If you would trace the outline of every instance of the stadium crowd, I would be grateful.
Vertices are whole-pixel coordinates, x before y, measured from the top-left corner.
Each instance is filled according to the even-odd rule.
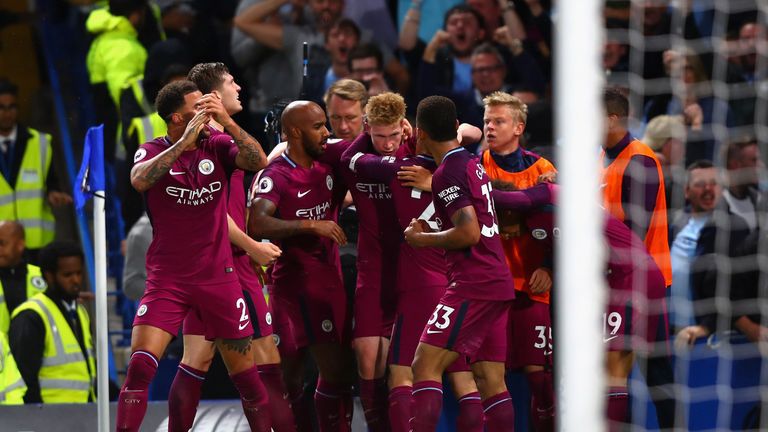
[[[553,374],[557,350],[551,305],[557,300],[554,259],[557,224],[557,146],[553,132],[553,2],[546,0],[227,0],[113,0],[101,2],[70,1],[64,8],[90,45],[85,59],[97,120],[104,124],[105,159],[126,231],[115,235],[126,244],[123,295],[136,306],[126,378],[112,384],[119,431],[138,431],[150,397],[149,388],[169,343],[182,359],[169,390],[169,430],[190,430],[200,398],[240,398],[252,431],[351,431],[353,394],[359,397],[369,431],[435,431],[443,405],[443,374],[458,401],[456,431],[513,431],[514,410],[505,371],[523,372],[530,391],[530,429],[554,431],[557,398]],[[608,300],[604,316],[606,418],[612,431],[631,423],[629,374],[638,365],[648,387],[660,429],[685,422],[671,361],[672,345],[681,353],[702,339],[735,332],[764,349],[768,334],[763,316],[767,195],[764,149],[766,16],[755,6],[719,11],[709,2],[682,2],[679,9],[660,2],[605,1],[606,40],[600,69],[606,77],[604,139],[599,150]],[[71,206],[72,190],[51,161],[58,157],[51,135],[21,123],[18,86],[3,77],[0,90],[0,404],[94,402],[96,370],[83,251],[76,243],[56,240],[53,208]]]

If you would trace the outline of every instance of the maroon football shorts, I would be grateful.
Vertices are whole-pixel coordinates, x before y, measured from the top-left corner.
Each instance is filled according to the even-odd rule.
[[[159,328],[175,336],[188,312],[194,312],[206,325],[203,333],[207,340],[222,339],[241,339],[253,335],[253,330],[246,300],[237,281],[204,285],[178,284],[168,281],[147,280],[147,288],[140,302],[133,325],[147,325]]]
[[[511,301],[497,301],[470,299],[449,291],[443,295],[428,321],[421,336],[420,342],[450,350],[458,353],[469,358],[471,363],[482,361],[504,362],[506,357],[507,322]]]
[[[509,333],[506,368],[515,369],[530,365],[551,365],[553,345],[550,309],[548,304],[532,300],[525,292],[517,291],[511,308],[508,329]]]
[[[358,277],[354,303],[353,337],[390,337],[395,316],[397,301],[395,290],[396,282],[396,271],[392,269],[382,269],[376,265],[369,265],[358,262]]]
[[[248,308],[248,314],[252,324],[253,332],[253,338],[256,339],[267,336],[271,336],[273,332],[272,325],[273,317],[261,286],[257,286],[247,290],[241,283],[243,288],[242,294]],[[201,317],[196,311],[191,311],[183,321],[183,335],[204,335],[206,326]]]
[[[391,336],[388,357],[388,364],[404,366],[411,366],[420,337],[429,318],[446,289],[445,285],[438,286],[426,286],[402,291],[397,293],[397,313]]]
[[[273,329],[274,337],[281,355],[285,356],[294,355],[301,349],[310,345],[326,343],[338,343],[343,344],[349,342],[349,323],[346,293],[343,284],[339,283],[324,289],[316,288],[309,290],[302,290],[292,286],[275,285],[269,286],[270,302],[273,314]]]
[[[666,307],[665,300],[665,283],[662,273],[653,265],[648,272],[640,273],[648,275],[647,280],[631,280],[631,275],[614,273],[607,275],[610,288],[608,302],[603,318],[603,341],[608,351],[628,351],[651,352],[657,337],[658,326],[662,325]]]

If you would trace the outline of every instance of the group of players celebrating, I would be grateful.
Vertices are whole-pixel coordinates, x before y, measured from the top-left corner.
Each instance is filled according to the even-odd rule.
[[[347,135],[331,139],[325,110],[311,101],[293,101],[282,111],[282,142],[268,157],[256,140],[230,117],[241,110],[239,87],[222,63],[197,64],[185,80],[169,83],[156,97],[157,112],[168,124],[168,135],[143,144],[136,153],[130,181],[143,195],[153,227],[153,240],[147,255],[147,288],[134,321],[131,357],[118,405],[117,431],[138,431],[147,406],[147,391],[163,352],[181,326],[185,351],[169,394],[169,431],[187,431],[192,427],[204,377],[218,349],[240,396],[251,431],[309,431],[312,423],[302,397],[305,356],[310,354],[319,372],[313,403],[319,431],[351,431],[352,387],[356,384],[369,431],[435,431],[440,416],[445,372],[458,401],[457,431],[514,431],[514,409],[504,378],[507,369],[524,370],[532,395],[530,420],[537,431],[553,430],[555,406],[552,372],[553,346],[549,303],[552,284],[553,241],[560,235],[553,221],[555,167],[547,160],[519,147],[528,108],[518,99],[501,91],[485,98],[484,131],[458,122],[453,101],[433,95],[418,103],[415,128],[405,119],[406,107],[401,95],[386,92],[364,101],[337,101],[357,104],[366,121],[355,124],[356,115],[331,115],[331,125]],[[626,417],[626,383],[637,335],[653,334],[656,322],[640,308],[630,308],[639,292],[646,299],[664,291],[664,278],[638,238],[622,223],[606,215],[605,239],[611,247],[606,272],[612,295],[605,326],[608,355],[609,417],[620,421]],[[356,291],[348,300],[340,269],[339,247],[348,241],[338,222],[340,211],[351,195],[359,220]],[[483,134],[490,148],[479,159],[461,145],[478,142]],[[246,194],[245,171],[257,172]],[[266,282],[269,302],[261,292]]]

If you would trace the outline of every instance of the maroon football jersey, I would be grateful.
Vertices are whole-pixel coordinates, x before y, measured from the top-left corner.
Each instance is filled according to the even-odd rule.
[[[458,210],[470,206],[474,208],[481,231],[480,241],[476,245],[463,249],[446,251],[446,259],[448,266],[450,283],[448,289],[467,298],[504,301],[514,299],[514,285],[506,261],[501,243],[496,216],[494,212],[491,183],[480,160],[461,147],[448,151],[432,178],[433,200],[435,204],[438,227],[444,231],[454,227],[450,217]]]
[[[168,173],[160,178],[157,183],[144,193],[147,211],[153,227],[153,239],[147,254],[147,279],[156,281],[167,280],[199,285],[218,283],[236,279],[228,236],[227,219],[227,190],[230,176],[235,167],[235,158],[239,150],[228,135],[222,134],[199,140],[197,149],[183,152],[175,162]],[[134,164],[151,159],[172,145],[166,136],[143,144],[135,153]]]

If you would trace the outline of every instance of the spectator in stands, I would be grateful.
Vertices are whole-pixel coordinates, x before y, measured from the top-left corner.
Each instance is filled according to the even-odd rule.
[[[106,160],[111,162],[115,160],[117,148],[115,140],[118,132],[120,97],[121,88],[127,83],[143,74],[148,52],[138,39],[137,28],[141,27],[147,12],[147,0],[110,0],[108,9],[95,9],[89,16],[86,22],[86,29],[95,36],[88,53],[86,60],[96,106],[97,122],[105,124],[104,136],[105,140],[104,152]]]
[[[768,33],[765,26],[752,19],[746,21],[740,26],[737,39],[733,42],[728,42],[731,47],[729,54],[727,71],[725,80],[728,84],[728,99],[733,111],[734,123],[740,126],[748,126],[762,120],[755,117],[757,99],[756,82],[761,82],[767,74],[757,67],[758,59],[757,51],[760,44],[765,44],[768,39]]]
[[[726,187],[712,217],[701,231],[697,247],[699,256],[692,268],[695,305],[696,325],[685,328],[678,333],[677,342],[681,345],[694,342],[697,338],[733,328],[742,332],[751,340],[765,339],[764,328],[750,318],[755,313],[757,285],[742,287],[736,285],[752,280],[754,268],[745,261],[756,258],[749,256],[757,252],[756,248],[765,236],[765,217],[768,213],[766,195],[758,190],[757,184],[764,167],[756,140],[730,142],[725,151],[726,172],[725,181]],[[729,297],[732,308],[723,308],[717,298]]]
[[[644,109],[646,122],[658,115],[664,114],[677,115],[683,115],[688,126],[700,136],[695,139],[688,140],[685,153],[687,164],[700,159],[714,160],[718,154],[718,146],[719,142],[714,132],[714,125],[733,126],[732,114],[727,102],[714,96],[709,76],[697,54],[690,50],[679,52],[672,50],[668,50],[663,53],[664,65],[671,79],[682,84],[684,91],[680,94],[672,94],[668,92],[655,96],[649,100]]]
[[[83,282],[84,262],[82,250],[76,244],[65,242],[53,242],[40,251],[41,270],[48,285],[47,290],[32,297],[14,311],[9,332],[10,345],[20,371],[28,388],[24,398],[25,403],[85,403],[95,401],[94,388],[96,368],[89,318],[85,309],[78,301]]]
[[[25,403],[23,399],[27,389],[11,352],[6,333],[0,331],[0,405],[16,405]]]
[[[611,38],[611,32],[619,31],[615,29],[607,29],[609,39],[608,39],[604,46],[602,60],[602,68],[605,74],[606,80],[609,85],[625,87],[629,87],[629,45],[623,43],[615,38]]]
[[[327,91],[332,84],[340,79],[350,77],[349,59],[350,53],[358,43],[360,39],[360,29],[354,22],[348,18],[340,18],[329,27],[325,36],[325,49],[329,52],[331,60],[331,64],[325,75],[323,87],[323,92]]]
[[[755,79],[757,71],[757,54],[758,42],[766,40],[766,30],[764,26],[753,21],[748,21],[740,26],[737,43],[737,55],[733,58],[732,63],[738,66],[739,74],[745,82],[753,83]]]
[[[483,17],[475,10],[466,5],[459,4],[450,9],[445,16],[443,29],[437,31],[425,48],[421,59],[419,83],[422,87],[432,82],[432,87],[440,87],[449,89],[455,94],[468,94],[472,91],[471,68],[471,56],[473,49],[481,43],[485,35]],[[422,96],[440,93],[432,93],[428,87],[422,89]]]
[[[51,135],[26,126],[18,122],[18,87],[9,81],[0,80],[0,220],[14,220],[20,222],[24,227],[26,243],[31,261],[36,262],[38,250],[53,240],[55,235],[55,221],[52,208],[72,204],[72,197],[63,191],[52,165],[53,151]]]
[[[669,318],[672,334],[685,327],[694,325],[693,298],[690,271],[691,266],[697,255],[697,246],[701,231],[711,218],[714,210],[721,196],[721,189],[718,169],[709,161],[703,160],[692,163],[687,170],[687,181],[685,185],[685,198],[688,204],[685,209],[679,210],[672,216],[670,227],[670,252],[673,278],[671,288],[668,292],[669,302]]]
[[[735,214],[741,217],[747,224],[750,230],[754,230],[761,226],[760,219],[766,217],[764,211],[768,203],[765,193],[758,189],[758,184],[761,178],[765,176],[765,167],[758,144],[756,140],[741,141],[733,142],[727,146],[725,154],[726,174],[726,189],[723,193],[723,208],[729,214]]]
[[[686,129],[683,116],[660,115],[652,119],[647,125],[644,136],[641,141],[649,146],[655,153],[662,167],[665,185],[666,200],[668,213],[682,209],[685,203],[683,192],[686,184],[685,153]]]
[[[25,255],[25,242],[23,225],[15,221],[7,220],[0,222],[0,333],[7,333],[10,325],[10,317],[15,308],[36,294],[44,291],[47,287],[41,273],[40,268],[29,263]]]
[[[308,78],[303,89],[307,99],[320,102],[322,98],[325,73],[331,65],[330,55],[324,48],[326,31],[341,17],[344,7],[344,0],[308,0],[308,5],[313,17],[313,25],[288,23],[270,18],[289,0],[267,0],[263,1],[245,0],[234,19],[234,25],[241,31],[255,40],[258,45],[272,50],[259,65],[258,86],[264,94],[268,105],[282,99],[292,100],[297,98],[302,90],[302,43],[307,41],[309,48]],[[383,48],[385,71],[398,77],[407,72],[387,48]],[[360,42],[369,42],[372,37],[369,32],[363,31],[360,38]],[[274,85],[275,77],[282,77],[281,85]]]
[[[506,0],[466,0],[465,3],[478,12],[483,17],[486,40],[491,40],[497,29],[504,25],[503,19],[507,16],[502,17],[502,10],[506,13],[506,11],[511,9]],[[519,21],[519,19],[515,13],[514,18]],[[522,23],[518,24],[522,27]]]
[[[365,43],[357,46],[350,52],[348,60],[349,62],[350,77],[364,84],[367,90],[369,96],[374,96],[391,90],[389,81],[385,75],[383,65],[383,57],[381,51],[375,44]],[[408,91],[407,87],[398,89],[403,95]]]

